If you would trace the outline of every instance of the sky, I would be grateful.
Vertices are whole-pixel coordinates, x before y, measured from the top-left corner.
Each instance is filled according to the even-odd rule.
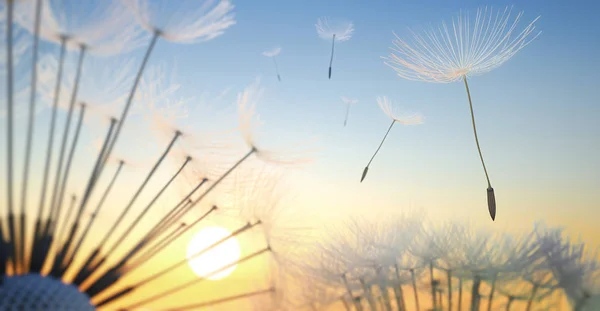
[[[492,228],[528,228],[535,220],[564,225],[592,240],[597,233],[594,228],[600,200],[596,190],[600,182],[600,167],[595,164],[599,151],[600,126],[595,120],[600,113],[599,96],[595,90],[600,64],[595,60],[600,44],[594,39],[600,28],[593,15],[593,1],[576,5],[555,1],[531,1],[527,2],[491,1],[484,4],[497,8],[513,5],[515,12],[524,11],[522,26],[541,15],[535,27],[543,32],[540,36],[499,68],[471,79],[470,84],[481,144],[497,199],[498,211],[496,222],[490,222],[485,204],[485,181],[475,147],[464,86],[460,83],[438,84],[403,80],[382,62],[381,56],[387,56],[395,33],[401,37],[409,36],[408,27],[416,31],[448,21],[461,10],[473,11],[483,4],[476,1],[447,2],[443,1],[372,1],[368,6],[359,1],[253,2],[236,3],[236,25],[214,41],[194,46],[159,45],[157,51],[176,62],[183,93],[192,95],[196,88],[206,89],[241,88],[259,76],[266,93],[257,108],[265,124],[263,130],[291,143],[318,136],[315,164],[307,169],[309,191],[301,192],[299,201],[310,206],[328,205],[325,212],[334,215],[382,216],[404,210],[410,206],[422,208],[434,218],[467,217]],[[358,178],[390,123],[376,103],[376,97],[386,95],[408,112],[419,112],[425,116],[425,124],[411,127],[395,126],[362,185]],[[331,81],[326,78],[331,42],[319,39],[313,26],[321,15],[353,21],[355,32],[351,39],[337,44]],[[271,61],[260,53],[276,46],[283,48],[278,60],[282,82],[277,81]],[[342,126],[345,110],[340,95],[360,100],[351,109],[347,128]]]
[[[493,230],[529,230],[537,220],[566,227],[568,232],[594,245],[600,245],[600,232],[596,224],[600,211],[600,166],[596,163],[600,155],[600,124],[600,96],[596,90],[600,77],[600,41],[596,40],[600,31],[595,14],[599,4],[592,1],[582,1],[576,4],[559,1],[512,2],[508,1],[368,1],[276,1],[234,1],[236,23],[215,39],[197,44],[180,44],[159,40],[148,64],[149,68],[163,68],[167,82],[178,86],[165,92],[174,103],[181,98],[192,112],[185,122],[200,127],[215,116],[195,114],[208,102],[221,114],[234,113],[237,94],[256,81],[265,90],[256,107],[263,124],[256,139],[259,145],[276,149],[296,145],[312,151],[313,164],[287,172],[293,181],[285,207],[300,215],[303,223],[319,230],[352,217],[382,219],[420,209],[433,220],[466,219]],[[402,39],[410,36],[409,28],[417,32],[449,21],[462,10],[473,12],[484,4],[496,9],[514,5],[513,12],[524,11],[521,27],[540,15],[535,27],[543,33],[500,67],[469,80],[481,146],[495,191],[498,211],[495,223],[489,219],[485,193],[486,185],[474,142],[465,90],[461,83],[439,84],[405,80],[384,64],[381,57],[388,56],[395,32]],[[374,161],[364,182],[360,183],[361,173],[391,122],[376,104],[377,96],[387,96],[404,111],[421,113],[425,118],[424,124],[408,126],[395,125]],[[331,41],[318,38],[315,26],[318,18],[324,16],[351,21],[356,29],[350,40],[336,43],[332,79],[327,78]],[[132,158],[157,156],[160,149],[145,148],[155,140],[139,139],[140,130],[132,126],[115,152],[120,155],[133,154]],[[135,70],[146,45],[125,56],[104,59],[97,63],[115,65],[122,72],[122,62],[134,58]],[[277,60],[282,81],[278,81],[272,61],[261,53],[281,46]],[[347,127],[343,126],[345,108],[341,96],[359,100],[351,107]],[[133,178],[153,161],[140,161],[127,178]],[[47,126],[49,109],[39,114],[40,129]],[[226,125],[215,125],[234,130],[237,120],[234,114]],[[41,170],[43,152],[38,152],[35,167]],[[106,128],[94,126],[96,137]],[[53,46],[44,51],[57,54],[58,48]],[[83,169],[73,173],[84,176],[89,170]],[[40,150],[45,137],[43,131],[39,137]],[[118,198],[129,195],[120,188]],[[75,163],[89,162],[92,158],[87,157]],[[87,152],[93,153],[93,146],[85,146]],[[70,62],[74,62],[76,54],[69,54]],[[212,139],[207,131],[202,138]],[[22,151],[22,139],[16,148]]]

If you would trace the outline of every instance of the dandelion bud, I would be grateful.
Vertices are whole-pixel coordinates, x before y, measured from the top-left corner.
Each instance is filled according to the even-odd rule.
[[[488,189],[487,187],[487,195],[488,207],[490,215],[493,221],[494,219],[495,221],[496,213],[496,202],[493,188],[489,187]]]

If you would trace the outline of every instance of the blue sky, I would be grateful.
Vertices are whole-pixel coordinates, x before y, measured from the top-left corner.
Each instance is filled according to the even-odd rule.
[[[204,44],[185,46],[161,43],[154,57],[175,60],[183,94],[192,95],[197,89],[216,90],[230,87],[237,92],[260,75],[267,94],[258,108],[266,124],[264,129],[292,142],[316,135],[322,148],[316,158],[317,162],[309,170],[315,186],[325,192],[326,202],[340,206],[331,208],[332,214],[360,213],[366,205],[377,205],[378,215],[401,210],[410,203],[434,214],[464,216],[486,221],[485,182],[475,148],[464,87],[461,83],[439,84],[408,81],[396,76],[379,57],[387,55],[395,32],[401,37],[407,35],[407,27],[417,30],[449,20],[461,10],[473,11],[485,4],[475,1],[448,2],[444,1],[369,1],[311,1],[293,2],[254,1],[236,3],[236,24],[223,36]],[[483,75],[472,78],[470,83],[481,142],[498,200],[498,226],[512,226],[517,217],[527,224],[536,219],[545,219],[554,223],[581,221],[590,227],[589,213],[597,213],[600,167],[595,163],[600,154],[599,96],[595,86],[600,77],[599,42],[595,40],[600,30],[590,2],[577,5],[558,1],[534,1],[518,3],[494,1],[484,3],[497,8],[514,4],[514,12],[524,10],[523,25],[541,14],[536,28],[543,31],[542,35],[501,67]],[[357,184],[363,168],[390,123],[377,105],[375,98],[385,94],[408,111],[418,111],[426,116],[426,124],[410,127],[395,126],[363,185]],[[352,39],[337,45],[332,80],[327,79],[330,43],[318,38],[314,24],[319,16],[344,18],[354,22],[355,33]],[[272,62],[260,53],[275,46],[283,47],[278,59],[283,82],[277,82]],[[355,97],[360,102],[351,109],[348,126],[343,128],[344,107],[339,96]],[[307,192],[299,196],[312,196]],[[318,200],[305,200],[317,204]]]
[[[600,166],[596,164],[600,154],[599,136],[600,96],[596,89],[600,76],[600,43],[597,39],[600,29],[595,11],[599,5],[591,1],[575,5],[563,1],[489,2],[469,1],[256,1],[234,1],[236,23],[224,35],[205,43],[189,45],[159,41],[149,65],[164,64],[173,69],[181,88],[177,94],[183,98],[197,97],[204,91],[215,97],[224,89],[232,90],[223,100],[223,105],[231,106],[237,94],[259,77],[266,92],[258,108],[264,123],[264,144],[293,144],[318,136],[316,163],[303,172],[302,185],[294,190],[297,208],[325,217],[332,215],[354,215],[382,217],[414,207],[420,207],[436,218],[467,217],[492,226],[485,204],[485,180],[475,148],[465,90],[461,83],[437,84],[404,80],[383,64],[381,57],[388,55],[395,31],[401,38],[408,35],[407,26],[416,31],[448,21],[462,10],[474,11],[485,4],[499,9],[514,4],[514,12],[524,11],[522,26],[541,14],[536,26],[543,34],[499,68],[470,80],[480,139],[498,202],[497,227],[529,227],[534,220],[544,219],[553,224],[565,224],[592,237],[599,202]],[[424,125],[406,127],[396,125],[373,164],[365,182],[359,183],[361,172],[389,125],[389,121],[376,104],[376,96],[388,96],[406,110],[422,113],[426,117]],[[336,45],[332,80],[326,79],[331,43],[316,36],[315,23],[320,16],[348,19],[354,23],[355,33],[351,40]],[[283,47],[277,59],[283,81],[277,81],[272,61],[260,53],[276,46]],[[339,96],[359,99],[359,103],[352,107],[347,127],[343,127],[345,108]],[[140,49],[131,55],[142,55]]]

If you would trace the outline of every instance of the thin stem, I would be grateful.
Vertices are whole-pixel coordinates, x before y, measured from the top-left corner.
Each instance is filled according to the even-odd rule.
[[[117,220],[110,229],[102,240],[98,246],[105,245],[107,241],[124,218],[127,213],[133,205],[138,197],[141,193],[149,181],[168,154],[181,134],[178,130],[171,141],[167,147],[146,177],[134,195],[130,200],[128,204],[120,215]]]
[[[461,311],[462,309],[462,302],[463,284],[462,277],[459,277],[458,290],[458,310]]]
[[[431,287],[432,301],[433,309],[435,310],[437,309],[436,292],[436,287],[434,284],[433,265],[433,261],[431,261],[429,262],[430,282]]]
[[[65,192],[75,151],[82,126],[85,113],[85,105],[81,104],[80,116],[78,122],[72,144],[67,161],[63,178],[60,190],[58,201],[58,205],[57,222],[61,211]],[[56,264],[62,264],[62,262],[65,258],[72,242],[73,242],[73,238],[71,238],[64,242],[63,247],[58,254],[56,258],[57,261]],[[67,228],[68,223],[65,223],[65,227],[63,229],[65,235]],[[72,206],[69,212],[69,219],[74,207]],[[59,243],[63,243],[62,238],[56,241]],[[74,217],[74,224],[76,220]],[[73,200],[73,205],[75,202]]]
[[[497,277],[495,274],[492,281],[492,284],[488,301],[488,311],[492,311],[493,301],[495,296],[496,286]]]
[[[23,246],[21,250],[24,263],[24,273],[28,272],[29,265],[28,260],[25,256],[26,241],[27,241],[25,228],[26,224],[26,214],[25,210],[27,205],[27,195],[29,176],[29,171],[31,155],[31,147],[33,143],[33,136],[35,116],[35,108],[37,89],[37,73],[38,51],[39,36],[41,15],[41,0],[37,0],[36,3],[34,27],[33,49],[32,54],[32,70],[30,86],[30,92],[29,113],[26,138],[25,154],[23,174],[21,194],[21,238]]]
[[[52,109],[50,126],[48,144],[46,154],[46,159],[42,183],[42,190],[40,198],[40,203],[38,213],[38,219],[44,219],[44,209],[46,201],[46,194],[48,185],[48,181],[51,159],[52,159],[54,134],[58,104],[60,93],[64,62],[67,38],[63,36],[61,39],[61,44],[56,84],[54,94],[54,99]],[[40,231],[45,232],[45,228]]]
[[[394,120],[393,119],[387,131],[375,152],[372,156],[364,170],[363,173],[361,180],[361,183],[365,178],[369,167],[374,158],[377,154],[382,146],[390,131],[396,121]]]
[[[488,188],[491,188],[491,184],[482,153],[479,142],[477,132],[473,108],[470,91],[469,88],[466,76],[463,76],[463,80],[465,85],[468,97],[471,116],[473,130],[477,148],[478,150],[479,155],[484,171],[488,185]]]
[[[279,72],[278,65],[276,61],[276,56],[273,56],[272,58],[275,66],[277,77],[279,82],[281,82],[281,78]]]
[[[274,287],[269,289],[256,291],[243,294],[226,297],[201,303],[190,305],[169,309],[166,311],[179,311],[184,310],[197,309],[216,305],[244,298],[249,298],[251,297],[275,292]]]
[[[350,106],[350,104],[346,104],[347,106],[344,122],[344,127],[346,126],[349,114]]]
[[[240,159],[211,185],[202,195],[195,200],[189,205],[183,211],[180,215],[174,218],[174,221],[178,221],[188,212],[210,193],[217,186],[232,172],[240,165],[250,157],[250,156],[258,151],[255,147],[252,147],[250,151]]]
[[[9,216],[9,240],[13,244],[14,250],[14,255],[11,257],[15,270],[18,265],[18,258],[17,239],[14,221],[13,200],[13,112],[13,39],[13,19],[14,1],[6,1],[6,8],[7,15],[6,26],[6,43],[7,81],[7,184],[7,201]]]
[[[116,143],[119,137],[122,127],[126,120],[127,115],[138,87],[140,80],[150,56],[160,35],[160,33],[157,29],[153,34],[153,35],[141,65],[135,78],[134,83],[130,92],[119,122],[116,129],[114,136],[112,139],[108,148],[102,165],[97,173],[96,180],[101,173],[105,163],[109,158]]]
[[[130,225],[128,229],[117,239],[115,244],[109,249],[108,254],[112,254],[115,250],[122,242],[126,240],[127,237],[133,230],[143,217],[150,209],[158,199],[164,192],[168,187],[189,163],[191,161],[191,157],[186,157],[186,159],[175,174],[171,177],[168,181],[147,205],[142,212]]]
[[[172,289],[163,292],[159,294],[156,294],[149,298],[136,303],[123,309],[133,309],[147,304],[148,303],[172,294],[177,292],[190,286],[205,280],[212,276],[251,259],[271,250],[270,246],[269,246],[237,260],[236,261],[215,270],[201,278],[196,279],[188,282]],[[133,287],[138,287],[143,284],[141,284]]]
[[[418,295],[418,291],[416,281],[415,272],[414,274],[414,269],[410,269],[412,283],[415,300],[416,310],[419,311],[420,309],[419,299]]]
[[[71,216],[73,213],[76,200],[76,196],[72,194],[71,200],[71,204],[70,204],[60,230],[57,230],[58,233],[57,238],[55,241],[60,245],[60,244],[65,242],[64,237],[66,236],[69,220]],[[54,269],[58,268],[57,264],[58,260],[54,262],[55,266]]]
[[[239,235],[244,232],[260,224],[260,222],[257,222],[253,224],[249,223],[236,230],[227,236],[220,239],[209,246],[195,253],[191,256],[173,265],[169,268],[164,270],[159,275],[163,275],[184,264],[194,259],[199,257],[214,248],[228,240]],[[144,260],[139,261],[133,265],[126,267],[124,273],[129,273],[141,265],[149,260],[149,259],[156,254],[151,254],[153,255],[149,257],[145,256]],[[189,226],[186,226],[185,230],[193,227],[203,219],[210,213],[217,209],[213,207],[209,212]],[[158,277],[157,275],[155,278],[150,278],[144,281],[140,283],[146,283]],[[169,245],[165,245],[161,248],[163,249]]]
[[[332,64],[334,56],[334,52],[335,40],[336,35],[334,34],[333,33],[332,43],[332,47],[330,60],[329,67],[329,76],[328,74],[329,79],[331,79],[332,71]]]
[[[72,261],[77,253],[94,222],[100,212],[102,206],[107,197],[111,190],[124,164],[124,161],[120,161],[117,169],[105,191],[91,216],[85,229],[78,241],[67,262],[65,269],[69,267]],[[76,224],[73,225],[76,226]]]
[[[70,151],[67,160],[64,175],[61,183],[57,206],[59,206],[59,211],[61,207],[63,202],[63,201],[67,183],[70,172],[75,151],[83,123],[84,118],[85,114],[85,109],[86,107],[83,103],[81,106],[79,118],[76,128]]]
[[[60,213],[62,206],[58,205],[58,199],[60,183],[62,172],[63,162],[67,144],[71,123],[79,86],[81,76],[81,72],[86,49],[84,45],[80,45],[79,57],[74,84],[68,109],[66,122],[63,133],[62,138],[58,161],[58,166],[55,177],[53,195],[52,193],[50,218],[56,218]],[[56,217],[52,216],[56,213]]]
[[[90,176],[88,180],[86,188],[82,196],[78,209],[77,215],[74,222],[68,241],[74,240],[75,235],[84,210],[87,202],[91,194],[92,189],[97,180],[94,179],[95,173],[99,167],[107,146],[115,127],[117,120],[112,118],[105,138],[102,146],[98,154],[94,167]],[[85,234],[80,240],[78,245],[82,244],[85,237]],[[72,259],[75,255],[76,251],[74,251],[71,256]],[[64,268],[67,269],[68,265]]]
[[[476,143],[481,162],[483,167],[488,185],[487,192],[487,196],[488,210],[492,220],[495,220],[496,214],[496,203],[494,191],[492,187],[482,154],[478,138],[475,121],[472,102],[468,84],[466,76],[463,76],[463,78],[467,93],[468,97],[471,116],[473,129]]]
[[[448,285],[447,283],[448,291],[448,310],[452,310],[452,270],[448,269],[447,272],[447,279]]]

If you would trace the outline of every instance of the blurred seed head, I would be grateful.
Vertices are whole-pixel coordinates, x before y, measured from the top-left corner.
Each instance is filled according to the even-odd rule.
[[[319,37],[325,40],[331,40],[335,34],[335,41],[341,42],[349,40],[352,36],[354,32],[354,26],[352,22],[350,22],[339,20],[334,20],[327,17],[322,17],[318,19],[316,25],[315,23],[317,33]]]
[[[343,96],[341,96],[341,100],[346,104],[348,105],[352,105],[358,103],[358,99],[353,99],[347,98]]]
[[[264,52],[261,54],[267,57],[274,57],[280,54],[282,49],[280,48],[282,47],[276,47],[272,49]]]
[[[377,100],[379,106],[386,115],[395,121],[401,124],[406,125],[416,125],[424,123],[424,117],[420,114],[416,113],[410,114],[406,114],[399,111],[398,107],[394,105],[394,104],[388,97],[384,96],[382,97],[378,97]]]
[[[68,38],[68,48],[77,49],[82,43],[93,53],[106,56],[129,52],[139,47],[144,43],[147,36],[135,22],[131,13],[127,10],[122,1],[112,0],[96,2],[92,5],[88,2],[75,0],[46,0],[41,2],[41,15],[40,39],[57,44],[61,43],[62,38]],[[35,10],[36,1],[24,1],[16,10],[15,21],[22,27],[32,33],[34,32]]]
[[[150,33],[158,32],[165,39],[169,41],[184,43],[188,43],[203,42],[211,40],[223,34],[225,30],[236,23],[233,12],[234,6],[229,0],[188,0],[178,1],[176,6],[173,1],[163,0],[123,0],[123,3],[128,6],[131,11],[140,25]]]

